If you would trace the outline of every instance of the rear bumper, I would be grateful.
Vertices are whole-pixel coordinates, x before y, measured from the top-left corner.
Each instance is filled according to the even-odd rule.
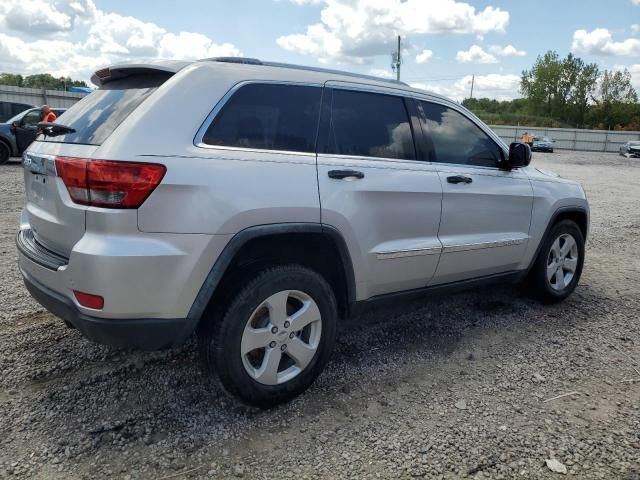
[[[37,281],[21,269],[25,285],[32,297],[50,312],[76,328],[87,338],[98,343],[118,347],[131,347],[146,350],[156,350],[176,346],[182,343],[191,333],[191,328],[186,328],[189,323],[186,319],[109,319],[93,317],[80,312],[71,300],[55,292]]]

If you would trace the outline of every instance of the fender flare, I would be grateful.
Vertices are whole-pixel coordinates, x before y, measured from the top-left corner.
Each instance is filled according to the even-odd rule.
[[[551,216],[548,222],[544,232],[532,258],[530,261],[528,266],[524,273],[526,275],[532,268],[551,229],[560,215],[566,213],[579,213],[584,214],[587,218],[587,222],[584,238],[586,240],[589,228],[589,212],[585,207],[576,205],[577,206],[566,206],[558,208]]]
[[[179,340],[183,341],[190,336],[198,324],[215,291],[235,256],[246,243],[257,238],[292,233],[311,233],[325,235],[333,242],[339,253],[345,276],[347,291],[347,298],[349,306],[355,304],[356,292],[355,276],[350,254],[345,240],[338,230],[333,227],[316,223],[283,223],[262,225],[247,228],[234,235],[224,248],[212,267],[204,281],[189,311]]]

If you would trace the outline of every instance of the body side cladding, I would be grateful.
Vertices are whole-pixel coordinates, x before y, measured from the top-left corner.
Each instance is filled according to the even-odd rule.
[[[523,271],[510,271],[508,272],[469,279],[448,283],[429,286],[421,288],[390,293],[376,296],[370,298],[356,303],[353,310],[358,313],[372,306],[410,300],[426,296],[432,296],[449,294],[500,283],[516,283],[523,278]]]
[[[186,339],[196,328],[219,284],[235,256],[246,243],[254,239],[282,234],[299,233],[309,233],[325,235],[333,241],[340,255],[347,287],[347,298],[349,307],[355,303],[356,294],[355,277],[349,252],[346,243],[341,235],[335,228],[317,223],[284,223],[282,224],[269,224],[251,227],[239,232],[231,239],[222,252],[211,269],[197,295],[188,314],[181,337]]]

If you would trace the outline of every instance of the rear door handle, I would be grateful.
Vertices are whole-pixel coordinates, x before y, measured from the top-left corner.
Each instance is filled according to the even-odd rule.
[[[468,184],[472,183],[472,178],[461,175],[454,175],[456,176],[451,176],[447,177],[447,182],[453,184],[463,183]]]
[[[341,179],[352,178],[361,179],[365,176],[363,172],[354,170],[332,170],[328,172],[329,178],[336,179]]]

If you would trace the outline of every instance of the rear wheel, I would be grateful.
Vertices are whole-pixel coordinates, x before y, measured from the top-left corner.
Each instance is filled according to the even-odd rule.
[[[542,247],[529,274],[527,284],[530,292],[539,299],[547,303],[562,301],[572,293],[578,282],[582,271],[584,259],[584,237],[576,223],[570,220],[562,220],[553,226]]]
[[[10,157],[10,150],[7,144],[1,141],[0,142],[0,165],[3,164],[7,163]]]
[[[225,390],[248,404],[260,407],[268,407],[287,401],[303,392],[312,384],[323,369],[332,354],[335,338],[337,310],[335,297],[331,288],[321,275],[305,267],[294,265],[288,265],[265,270],[239,290],[224,313],[213,318],[198,332],[202,358],[206,369],[210,375],[217,377]]]

